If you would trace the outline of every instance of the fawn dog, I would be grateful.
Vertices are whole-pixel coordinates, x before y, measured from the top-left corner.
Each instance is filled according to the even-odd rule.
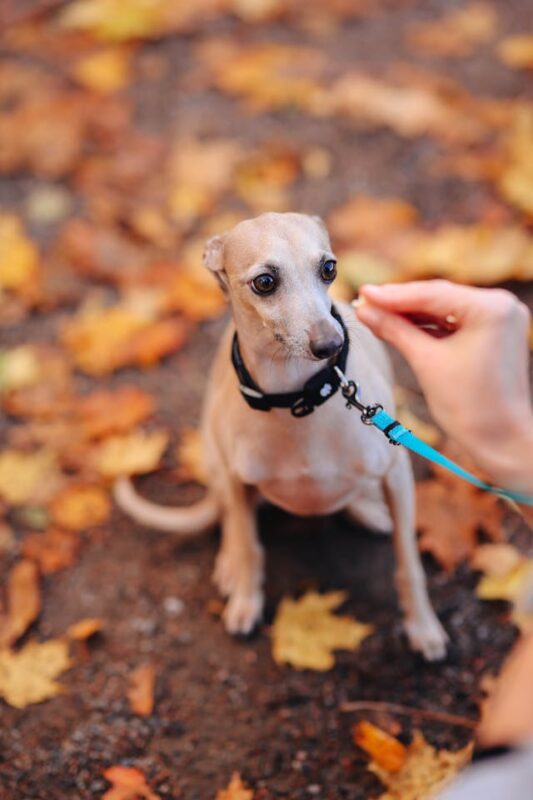
[[[220,343],[209,378],[202,422],[202,440],[209,487],[205,498],[191,507],[173,508],[156,505],[138,496],[128,478],[118,479],[114,495],[120,507],[140,523],[184,535],[195,534],[221,521],[222,535],[213,578],[227,602],[224,613],[225,627],[233,634],[248,634],[261,618],[263,607],[264,556],[257,532],[256,505],[262,498],[296,515],[324,515],[343,510],[365,526],[382,531],[392,531],[396,560],[396,583],[410,646],[431,661],[445,656],[447,637],[431,606],[416,541],[414,483],[409,456],[402,447],[392,447],[378,431],[362,424],[358,415],[345,409],[335,365],[362,383],[366,395],[393,410],[392,373],[384,347],[357,319],[347,304],[334,305],[327,292],[336,274],[336,264],[325,225],[318,217],[294,213],[265,213],[207,241],[204,260],[227,294],[234,317]]]

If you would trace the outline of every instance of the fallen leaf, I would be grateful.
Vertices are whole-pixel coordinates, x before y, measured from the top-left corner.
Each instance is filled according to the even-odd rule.
[[[0,352],[0,392],[6,392],[21,389],[35,384],[40,379],[41,371],[36,351],[31,345],[24,345]]]
[[[524,557],[516,547],[508,543],[503,542],[501,543],[494,543],[482,544],[477,547],[472,557],[470,562],[472,569],[478,570],[492,577],[504,578],[524,561]]]
[[[501,144],[504,154],[504,164],[497,171],[495,182],[498,189],[507,202],[533,217],[533,108],[529,107],[517,109],[509,128],[504,133]]]
[[[380,284],[395,281],[398,276],[397,268],[387,260],[376,254],[362,250],[349,250],[339,255],[337,267],[339,277],[350,286],[352,290],[356,291],[365,283]]]
[[[37,249],[31,240],[25,235],[21,220],[14,214],[0,214],[0,289],[6,289],[28,294],[32,294],[33,290],[39,279],[39,257]]]
[[[6,649],[0,650],[0,694],[8,704],[16,708],[24,708],[31,704],[38,703],[53,697],[62,692],[62,686],[56,682],[55,678],[71,666],[67,642],[61,638],[40,643],[33,641],[29,642],[16,653]]]
[[[346,600],[346,593],[341,591],[331,592],[322,595],[310,590],[298,600],[283,599],[278,608],[272,629],[273,641],[273,657],[277,664],[289,664],[297,669],[312,669],[318,671],[327,671],[335,665],[333,651],[340,649],[356,650],[364,639],[373,632],[374,626],[361,623],[349,617],[340,617],[330,613]]]
[[[161,25],[164,18],[165,0],[75,0],[66,7],[60,17],[60,21],[63,27],[89,31],[97,38],[103,41],[119,42],[146,37],[150,37],[161,31]]]
[[[161,457],[167,445],[168,439],[167,433],[163,431],[154,431],[147,433],[140,431],[134,431],[128,435],[110,437],[102,441],[95,451],[94,459],[97,470],[105,477],[112,478],[127,475],[140,474],[153,471],[158,465]]]
[[[524,631],[530,630],[533,625],[533,559],[529,559],[523,556],[509,544],[502,554],[501,546],[496,550],[489,549],[491,545],[485,545],[480,555],[478,552],[473,565],[484,573],[476,588],[476,595],[483,600],[504,600],[512,603],[511,621]]]
[[[480,223],[473,226],[445,225],[432,233],[426,232],[420,234],[401,257],[399,266],[404,279],[427,277],[444,277],[457,282],[491,285],[504,282],[511,279],[531,280],[533,276],[533,238],[519,225],[495,225]]]
[[[420,731],[415,731],[410,745],[406,748],[405,759],[400,769],[396,769],[396,761],[392,772],[373,759],[367,768],[378,777],[386,787],[386,791],[379,796],[378,800],[428,800],[437,796],[453,779],[462,768],[470,761],[474,743],[470,743],[460,750],[454,752],[438,750],[430,745]]]
[[[61,478],[58,470],[56,456],[51,450],[42,449],[31,453],[20,452],[15,450],[5,450],[0,453],[0,494],[10,505],[20,505],[31,502],[36,504],[47,499],[57,491],[61,484]]]
[[[26,535],[22,543],[22,554],[27,558],[31,559],[37,563],[41,572],[45,575],[51,574],[67,567],[73,563],[80,546],[80,540],[73,532],[49,527],[44,533],[38,532]]]
[[[502,507],[497,498],[471,486],[458,477],[439,473],[438,477],[417,483],[417,526],[420,531],[419,546],[421,550],[430,552],[445,570],[451,571],[459,564],[472,556],[478,543],[478,537],[480,529],[494,541],[501,541],[503,537],[502,522]]]
[[[362,246],[376,244],[383,236],[390,235],[391,231],[401,231],[416,224],[419,217],[417,210],[410,204],[399,198],[379,198],[363,195],[359,195],[352,198],[342,205],[335,208],[327,217],[328,229],[333,239],[342,244]]]
[[[131,59],[132,53],[130,49],[115,47],[98,51],[84,57],[77,62],[72,71],[73,78],[82,85],[92,90],[107,93],[111,93],[123,88],[131,81]]]
[[[134,767],[113,766],[106,769],[103,774],[104,778],[112,784],[112,787],[106,791],[101,800],[160,800],[160,796],[151,791],[141,770]]]
[[[85,641],[103,629],[104,625],[103,621],[98,618],[85,618],[70,626],[67,630],[65,636],[70,639],[80,641]]]
[[[253,800],[254,792],[246,787],[238,773],[234,772],[227,788],[219,790],[216,796],[216,800]]]
[[[169,161],[170,190],[168,200],[170,212],[175,222],[185,227],[189,226],[199,217],[209,212],[220,195],[230,187],[235,168],[243,156],[242,146],[236,141],[228,139],[214,139],[201,142],[196,139],[177,140]]]
[[[477,47],[490,41],[495,36],[498,20],[495,8],[487,3],[477,1],[447,12],[437,20],[412,26],[407,37],[408,44],[414,49],[432,57],[464,57],[472,54]]]
[[[407,748],[396,738],[370,722],[363,720],[354,727],[353,734],[354,743],[368,754],[379,768],[389,773],[397,773],[404,767],[408,754]]]
[[[67,488],[54,498],[50,507],[51,519],[60,527],[76,531],[99,525],[106,521],[111,511],[111,505],[108,495],[105,490],[100,487],[92,485],[74,485]]]
[[[130,675],[127,695],[130,706],[133,713],[143,716],[148,716],[152,713],[154,706],[155,672],[155,667],[151,664],[144,664],[135,669]]]
[[[187,328],[183,321],[176,319],[152,320],[153,309],[148,306],[142,309],[124,304],[106,309],[92,309],[82,312],[65,323],[61,336],[63,342],[71,354],[79,368],[92,375],[104,375],[124,366],[133,365],[150,366],[166,355],[179,348],[184,342]]]
[[[203,451],[201,434],[199,430],[195,429],[187,429],[181,432],[181,439],[179,444],[176,449],[176,455],[178,462],[178,468],[177,473],[180,480],[193,480],[201,484],[206,485],[207,481],[207,477],[203,461]]]
[[[13,645],[26,631],[39,614],[41,609],[41,603],[39,587],[38,571],[36,565],[32,561],[25,559],[15,564],[8,577],[6,589],[7,601],[7,615],[0,630],[0,648]]]
[[[122,386],[115,390],[101,389],[78,400],[77,407],[77,414],[84,433],[89,438],[99,438],[112,434],[126,433],[152,414],[155,408],[155,402],[153,396],[134,386]]]
[[[514,68],[533,68],[533,34],[518,34],[516,35],[507,37],[500,42],[497,49],[498,55],[503,62],[508,66]]]

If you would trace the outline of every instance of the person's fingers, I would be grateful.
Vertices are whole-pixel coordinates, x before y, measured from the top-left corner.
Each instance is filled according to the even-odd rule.
[[[480,295],[480,290],[456,285],[444,280],[419,281],[401,284],[367,285],[362,286],[359,293],[366,301],[384,309],[401,313],[414,312],[421,312],[444,318],[451,314],[459,321],[467,316],[475,304],[484,303],[485,298]]]
[[[411,363],[423,357],[427,347],[436,345],[436,341],[400,315],[386,311],[368,303],[364,303],[356,308],[356,314],[359,320],[367,326],[377,336],[395,346]]]

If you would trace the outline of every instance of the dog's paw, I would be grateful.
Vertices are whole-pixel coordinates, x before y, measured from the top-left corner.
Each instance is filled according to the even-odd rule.
[[[444,659],[446,656],[449,637],[436,616],[433,613],[419,618],[407,619],[405,622],[405,631],[411,647],[415,651],[420,652],[427,661],[438,661]]]
[[[237,591],[231,595],[223,613],[223,618],[226,629],[231,635],[246,635],[252,632],[261,619],[263,610],[264,598],[262,590],[257,590],[252,592],[247,592]]]

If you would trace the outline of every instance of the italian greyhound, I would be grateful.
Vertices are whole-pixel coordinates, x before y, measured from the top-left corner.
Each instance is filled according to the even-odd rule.
[[[226,628],[233,634],[248,634],[260,620],[263,609],[264,556],[257,529],[256,506],[262,498],[296,515],[327,515],[343,510],[366,527],[385,532],[392,530],[396,559],[396,583],[410,646],[430,661],[445,657],[447,636],[431,606],[416,541],[414,480],[408,454],[402,447],[392,447],[380,433],[361,423],[358,415],[347,411],[339,388],[343,372],[361,382],[367,395],[393,411],[393,376],[384,345],[357,319],[348,304],[333,304],[327,292],[336,275],[336,263],[326,228],[320,218],[296,213],[267,213],[243,222],[206,242],[204,265],[213,272],[229,299],[233,318],[218,348],[208,382],[201,431],[208,486],[206,497],[194,506],[179,508],[161,507],[138,496],[128,478],[119,479],[114,488],[118,505],[141,524],[185,535],[198,533],[220,521],[223,535],[212,578],[227,602],[223,616]]]

